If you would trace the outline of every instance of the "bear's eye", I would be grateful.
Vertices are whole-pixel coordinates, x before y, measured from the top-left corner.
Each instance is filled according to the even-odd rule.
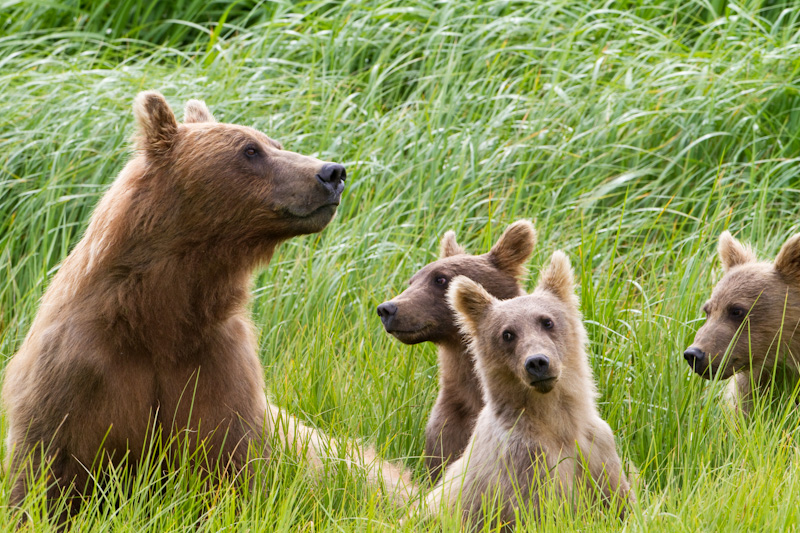
[[[443,286],[447,285],[448,281],[447,277],[440,275],[435,277],[435,283],[438,285]]]
[[[729,311],[729,315],[734,318],[739,319],[743,318],[746,314],[746,310],[740,307],[732,307]]]
[[[541,321],[542,327],[547,330],[549,330],[553,329],[554,325],[553,321],[551,319],[547,318],[542,318]]]
[[[508,330],[504,330],[502,334],[502,338],[505,342],[509,342],[513,341],[516,337],[514,333]]]
[[[249,158],[253,158],[257,156],[259,152],[257,148],[253,145],[249,145],[245,147],[244,151],[244,155],[248,157]]]

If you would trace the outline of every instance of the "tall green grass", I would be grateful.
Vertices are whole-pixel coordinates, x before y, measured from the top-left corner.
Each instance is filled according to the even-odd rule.
[[[338,217],[323,233],[286,242],[254,284],[252,305],[267,381],[274,401],[334,436],[362,438],[413,469],[422,482],[423,427],[437,390],[434,347],[401,345],[383,333],[374,306],[402,290],[411,274],[435,257],[439,237],[450,228],[472,252],[485,252],[507,224],[521,217],[534,218],[541,237],[530,268],[534,273],[554,249],[564,249],[575,263],[602,413],[616,433],[621,453],[640,467],[639,502],[623,523],[599,513],[544,521],[544,530],[776,530],[800,528],[795,495],[800,488],[798,415],[789,391],[770,397],[750,420],[730,415],[719,402],[722,386],[692,376],[680,355],[699,325],[701,305],[721,272],[713,252],[718,234],[727,227],[769,257],[799,227],[800,164],[800,9],[780,2],[582,2],[311,0],[304,2],[121,3],[19,2],[0,2],[0,353],[7,361],[21,345],[50,277],[85,229],[92,208],[129,157],[133,96],[142,89],[160,89],[177,109],[189,98],[203,98],[220,120],[256,126],[295,150],[347,165],[348,184]],[[76,530],[152,531],[241,529],[283,531],[458,530],[452,517],[439,524],[405,520],[359,477],[334,467],[319,480],[289,453],[278,453],[252,490],[206,482],[187,463],[163,479],[155,468],[134,476],[117,471],[76,517]],[[34,492],[30,525],[47,531],[40,490]],[[11,510],[0,506],[0,528],[12,528],[17,521]],[[8,480],[3,479],[0,498],[8,498]]]

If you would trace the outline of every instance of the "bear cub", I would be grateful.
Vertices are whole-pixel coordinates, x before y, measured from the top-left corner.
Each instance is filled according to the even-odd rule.
[[[510,225],[487,254],[470,256],[457,242],[454,231],[447,231],[440,242],[440,259],[425,266],[412,277],[407,289],[393,299],[379,305],[377,311],[387,332],[406,344],[432,342],[438,346],[439,378],[439,393],[426,427],[425,462],[432,480],[438,479],[443,463],[458,459],[468,442],[476,419],[483,406],[482,394],[472,359],[468,352],[467,341],[456,326],[454,313],[446,303],[446,290],[454,276],[463,275],[476,281],[498,299],[508,299],[523,293],[519,283],[525,272],[524,266],[535,246],[536,234],[532,224],[526,220],[520,220]]]
[[[464,521],[471,518],[481,527],[483,501],[499,501],[499,520],[512,528],[518,513],[530,503],[537,514],[540,496],[555,497],[575,503],[583,497],[600,501],[622,514],[628,500],[632,499],[610,427],[600,416],[595,405],[596,391],[585,348],[586,336],[574,288],[573,274],[568,258],[561,252],[555,252],[533,293],[504,301],[497,300],[470,278],[458,277],[451,284],[447,298],[456,313],[463,333],[469,338],[483,388],[485,405],[479,416],[469,444],[462,457],[447,468],[441,481],[425,499],[423,512],[434,513],[444,507],[454,509],[460,493]]]
[[[739,408],[746,414],[752,407],[751,384],[762,390],[769,386],[776,371],[786,370],[796,375],[799,369],[800,337],[796,332],[800,324],[800,234],[795,234],[784,243],[774,262],[757,261],[752,249],[737,240],[727,230],[720,235],[718,250],[724,273],[703,308],[706,318],[704,325],[698,330],[692,344],[683,354],[691,369],[703,378],[710,379],[716,376],[722,379],[735,378],[729,382],[726,398],[731,407]]]

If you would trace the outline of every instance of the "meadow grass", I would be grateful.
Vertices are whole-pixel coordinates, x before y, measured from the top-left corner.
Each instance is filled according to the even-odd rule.
[[[749,420],[730,414],[719,402],[723,385],[693,377],[681,356],[700,324],[702,304],[721,271],[714,251],[718,234],[727,227],[769,258],[800,225],[800,94],[800,8],[771,1],[624,2],[359,0],[287,2],[122,2],[116,7],[70,2],[0,2],[0,352],[5,362],[19,349],[49,279],[83,232],[94,205],[130,156],[133,96],[142,89],[159,89],[178,110],[188,98],[204,99],[219,120],[251,125],[282,141],[288,149],[346,164],[349,180],[338,216],[324,232],[282,244],[269,267],[254,279],[252,307],[267,384],[274,402],[336,437],[362,438],[412,469],[422,483],[423,428],[437,391],[436,355],[433,346],[404,346],[385,335],[374,307],[402,290],[408,277],[436,256],[439,237],[451,228],[472,253],[487,251],[506,225],[521,217],[533,219],[539,232],[531,278],[554,250],[563,248],[575,265],[602,415],[614,430],[621,454],[640,468],[639,500],[623,522],[599,512],[576,516],[558,509],[540,525],[543,530],[780,530],[800,528],[800,436],[792,386],[761,400]],[[252,490],[203,480],[185,460],[162,479],[156,465],[131,477],[124,469],[109,474],[75,519],[75,530],[458,531],[453,516],[432,522],[406,520],[359,477],[333,465],[320,479],[287,451],[259,470]],[[48,531],[41,483],[31,497],[29,526]],[[0,529],[14,528],[17,516],[6,505],[0,507]],[[7,501],[9,482],[2,477],[0,501]],[[159,450],[153,450],[148,464],[159,465]]]

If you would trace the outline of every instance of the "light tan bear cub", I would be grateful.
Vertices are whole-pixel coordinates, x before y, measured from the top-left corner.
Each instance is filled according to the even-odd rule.
[[[104,465],[120,463],[125,457],[132,468],[147,449],[149,435],[186,439],[190,449],[209,471],[236,474],[247,465],[249,451],[264,458],[270,453],[267,437],[274,434],[318,465],[327,450],[337,457],[336,444],[268,403],[254,333],[247,306],[252,271],[270,259],[277,245],[289,237],[321,231],[334,217],[345,183],[345,167],[284,150],[280,144],[253,128],[216,122],[205,104],[193,99],[186,104],[186,122],[179,124],[164,97],[154,91],[138,94],[133,108],[138,128],[137,151],[94,211],[86,233],[52,279],[25,342],[6,368],[3,395],[8,420],[12,506],[21,505],[27,493],[29,479],[43,473],[51,481],[47,493],[50,505],[64,492],[73,512]],[[410,487],[407,473],[377,460],[370,452],[345,444],[353,461],[369,470],[369,478],[392,489]]]
[[[406,290],[391,300],[378,305],[377,311],[387,332],[406,344],[432,342],[437,345],[439,365],[439,393],[426,427],[425,462],[430,475],[435,481],[439,476],[442,464],[451,462],[460,456],[469,441],[475,421],[483,405],[483,397],[466,340],[457,327],[454,313],[446,303],[446,291],[451,280],[458,275],[464,275],[476,281],[498,299],[508,299],[523,293],[519,283],[525,272],[524,266],[535,246],[536,234],[532,224],[525,219],[509,225],[488,254],[470,255],[457,242],[453,231],[446,232],[441,241],[440,259],[425,266],[412,277]]]
[[[773,262],[758,261],[751,248],[738,241],[726,230],[720,235],[718,251],[725,273],[714,288],[710,298],[703,307],[707,322],[697,331],[693,344],[683,353],[686,361],[697,374],[707,379],[717,376],[722,379],[733,378],[729,383],[726,396],[731,407],[740,408],[746,413],[752,408],[751,383],[764,390],[772,381],[774,372],[787,370],[796,377],[800,360],[800,252],[800,234],[796,234],[786,241]]]
[[[582,497],[602,501],[621,514],[627,502],[633,498],[617,452],[611,428],[599,415],[595,405],[596,391],[585,349],[586,337],[574,289],[573,273],[567,257],[562,252],[555,252],[532,294],[503,301],[497,300],[471,279],[459,277],[452,282],[448,295],[450,303],[458,314],[463,333],[469,337],[483,387],[485,405],[479,416],[470,442],[463,456],[446,469],[443,479],[424,500],[424,512],[432,513],[455,508],[459,495],[465,520],[470,518],[481,527],[484,519],[483,501],[496,501],[499,508],[499,521],[509,527],[514,526],[519,509],[530,506],[537,515],[541,494],[576,503]]]

